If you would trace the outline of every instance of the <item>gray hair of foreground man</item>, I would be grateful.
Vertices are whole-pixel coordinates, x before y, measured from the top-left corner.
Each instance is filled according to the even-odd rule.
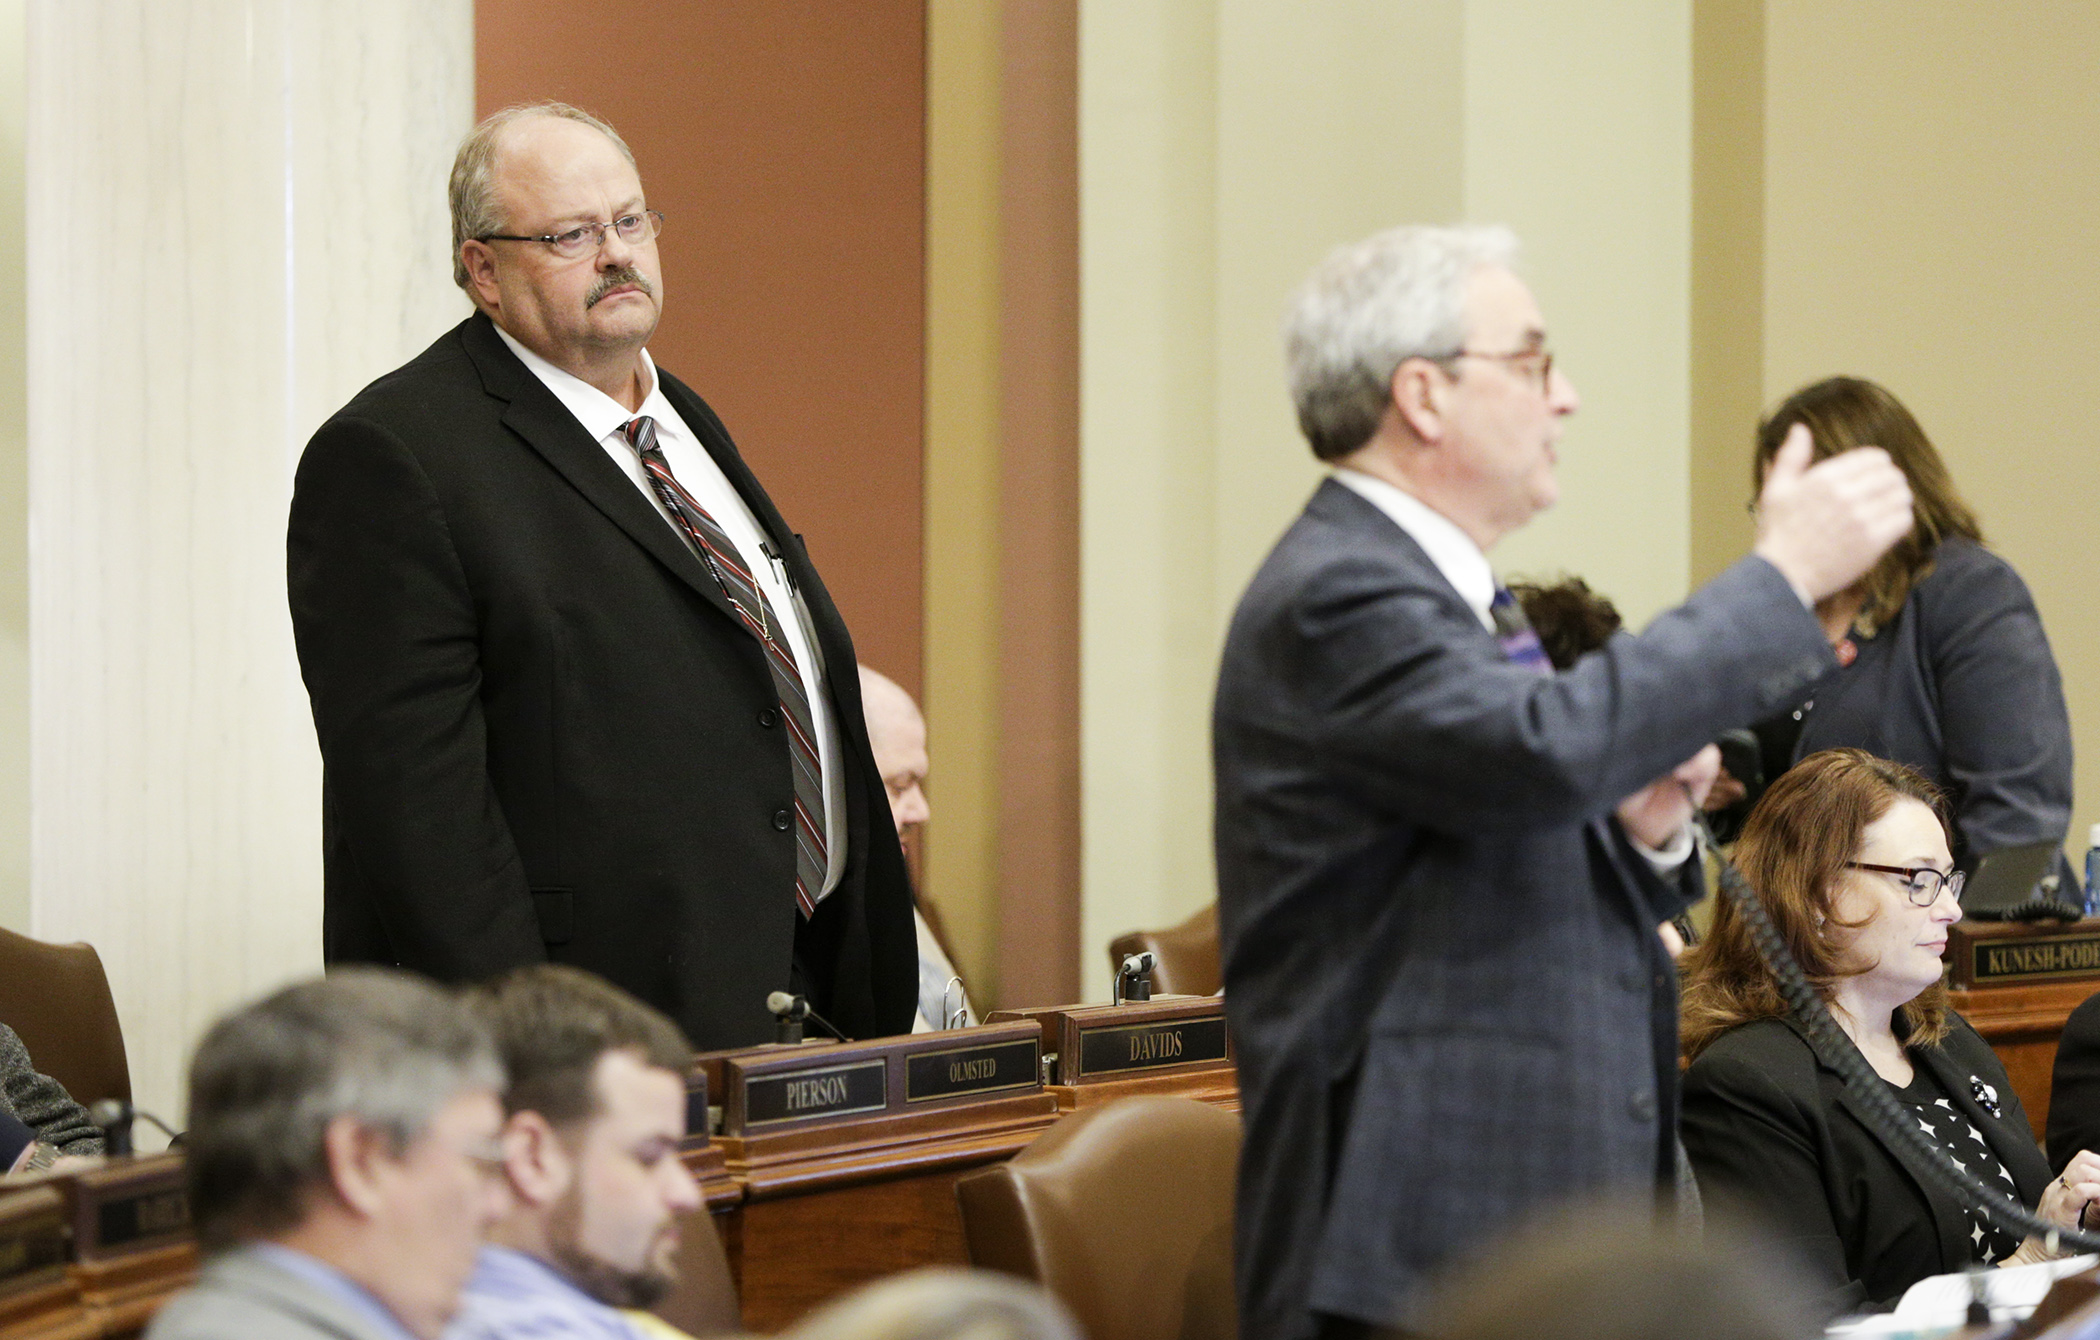
[[[1467,332],[1467,282],[1474,271],[1484,267],[1513,268],[1519,247],[1513,232],[1502,226],[1409,227],[1394,228],[1332,252],[1296,292],[1284,327],[1289,383],[1300,426],[1320,460],[1337,461],[1353,453],[1373,436],[1391,399],[1394,372],[1408,357],[1446,360],[1461,351]]]
[[[504,1073],[487,1033],[454,995],[409,973],[362,967],[297,984],[223,1017],[204,1037],[191,1064],[186,1155],[193,1217],[206,1244],[214,1247],[295,1227],[305,1216],[307,1197],[329,1180],[325,1133],[332,1119],[347,1115],[386,1138],[397,1155],[419,1137],[444,1105],[465,1089],[501,1089]]]
[[[782,1334],[781,1340],[1082,1340],[1080,1329],[1065,1308],[1039,1286],[990,1271],[928,1266],[866,1286],[819,1309]]]
[[[468,1006],[491,1031],[509,1076],[503,1104],[507,1115],[526,1110],[538,1112],[551,1126],[559,1128],[594,1117],[601,1101],[591,1079],[598,1060],[608,1052],[628,1050],[648,1065],[684,1076],[691,1068],[694,1051],[679,1029],[666,1016],[593,974],[564,965],[544,964],[524,967],[469,994]]]
[[[457,151],[448,186],[452,228],[452,257],[455,283],[471,296],[473,292],[460,250],[466,240],[506,230],[509,226],[497,205],[495,185],[496,153],[505,130],[519,120],[541,116],[574,120],[602,132],[639,172],[632,150],[609,124],[581,109],[556,100],[512,105],[489,115],[468,134]]]

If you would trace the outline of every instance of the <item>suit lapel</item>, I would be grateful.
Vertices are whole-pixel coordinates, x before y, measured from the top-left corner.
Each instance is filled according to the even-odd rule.
[[[574,487],[590,503],[673,574],[741,628],[742,624],[715,579],[624,472],[612,463],[601,444],[591,440],[572,414],[504,345],[486,316],[477,315],[468,325],[463,343],[481,374],[486,391],[508,404],[501,419]]]
[[[1876,1125],[1853,1082],[1844,1080],[1838,1095],[1839,1106],[1846,1110],[1904,1171],[1930,1209],[1943,1263],[1951,1270],[1970,1259],[1968,1237],[1971,1227],[1963,1210],[1936,1190],[1937,1184],[1922,1168],[1919,1155],[1905,1142],[1891,1144]],[[1788,1024],[1805,1040],[1824,1068],[1843,1078],[1835,1063],[1798,1022],[1789,1017]],[[1874,1083],[1883,1083],[1877,1076]]]
[[[1918,1053],[1940,1081],[1958,1112],[1977,1130],[2000,1163],[2015,1180],[2012,1188],[2027,1205],[2039,1200],[2041,1188],[2022,1185],[2018,1182],[2019,1170],[2028,1163],[2015,1150],[2014,1141],[2025,1141],[2030,1151],[2033,1147],[2031,1132],[2023,1125],[2016,1127],[2003,1117],[1986,1112],[1976,1098],[1973,1086],[1981,1080],[1943,1046],[1919,1048]]]

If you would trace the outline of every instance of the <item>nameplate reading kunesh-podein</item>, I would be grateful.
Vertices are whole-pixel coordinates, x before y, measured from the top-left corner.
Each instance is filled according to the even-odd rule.
[[[1041,1090],[1041,1030],[1031,1021],[828,1046],[757,1049],[725,1057],[722,1134],[740,1137],[797,1123],[833,1122],[914,1111],[938,1105]]]
[[[192,1232],[184,1160],[175,1153],[112,1161],[99,1168],[87,1169],[67,1183],[76,1256],[85,1261],[120,1255],[187,1240]]]
[[[2075,923],[1980,923],[1951,927],[1948,955],[1951,985],[1963,989],[2095,978],[2100,978],[2100,921],[2087,920]]]

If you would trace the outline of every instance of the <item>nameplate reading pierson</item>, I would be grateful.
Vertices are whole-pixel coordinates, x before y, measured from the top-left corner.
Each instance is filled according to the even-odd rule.
[[[2080,933],[2040,939],[1978,939],[1971,942],[1973,976],[1976,983],[1993,982],[2038,981],[2100,975],[2100,934]]]
[[[1039,1082],[1040,1040],[1032,1038],[1026,1040],[917,1053],[906,1057],[905,1099],[912,1103],[1032,1087]]]
[[[886,1062],[880,1058],[862,1062],[750,1076],[744,1079],[744,1125],[746,1129],[814,1117],[836,1117],[883,1110],[887,1105]]]
[[[1222,1017],[1211,1016],[1126,1026],[1083,1029],[1081,1037],[1079,1074],[1084,1077],[1204,1062],[1223,1062],[1229,1057],[1226,1024]]]

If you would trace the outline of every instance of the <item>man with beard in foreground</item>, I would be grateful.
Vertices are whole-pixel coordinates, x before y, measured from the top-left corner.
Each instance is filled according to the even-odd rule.
[[[691,1049],[668,1018],[601,980],[563,965],[527,967],[474,994],[469,1004],[494,1036],[509,1069],[501,1143],[513,1209],[493,1226],[447,1340],[510,1340],[514,1337],[638,1340],[645,1333],[618,1310],[648,1307],[670,1290],[682,1218],[702,1208],[702,1194],[680,1159]]]

